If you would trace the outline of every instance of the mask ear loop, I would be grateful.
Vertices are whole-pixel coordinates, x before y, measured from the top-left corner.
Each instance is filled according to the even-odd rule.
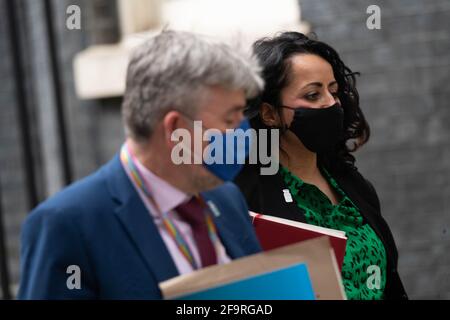
[[[274,126],[273,128],[280,130],[279,140],[289,129],[289,128],[285,122],[282,113],[282,109],[285,107],[281,105],[282,106],[274,107],[276,106],[271,106],[274,108],[278,115],[280,120],[280,126],[278,127]],[[279,144],[279,151],[285,155],[289,164],[290,160],[288,153],[282,148],[281,143],[279,143]]]
[[[284,107],[285,106],[280,106],[278,107],[273,107],[276,111],[279,117],[280,121],[280,127],[278,128],[281,132],[281,134],[285,134],[289,129],[289,128],[285,122],[282,114],[282,110]],[[275,126],[274,128],[276,128]]]

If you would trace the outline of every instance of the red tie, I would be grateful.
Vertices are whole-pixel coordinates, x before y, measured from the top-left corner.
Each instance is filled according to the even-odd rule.
[[[206,267],[217,263],[216,251],[212,242],[210,238],[205,218],[204,207],[201,203],[196,197],[192,197],[191,200],[186,203],[179,205],[176,209],[180,217],[184,220],[191,226],[193,233],[194,239],[200,254],[201,259],[202,267]]]

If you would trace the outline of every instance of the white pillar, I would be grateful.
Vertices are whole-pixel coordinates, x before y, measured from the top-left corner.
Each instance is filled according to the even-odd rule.
[[[123,38],[129,35],[149,30],[160,26],[161,21],[163,0],[118,0],[119,15],[120,19],[121,31]]]

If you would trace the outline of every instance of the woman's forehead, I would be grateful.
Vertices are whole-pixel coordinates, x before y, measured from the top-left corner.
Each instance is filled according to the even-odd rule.
[[[300,54],[292,57],[290,62],[291,64],[290,72],[291,74],[291,81],[298,84],[302,84],[306,85],[311,82],[322,82],[326,83],[330,82],[334,80],[334,76],[332,67],[326,60],[321,57],[317,55],[309,54]]]

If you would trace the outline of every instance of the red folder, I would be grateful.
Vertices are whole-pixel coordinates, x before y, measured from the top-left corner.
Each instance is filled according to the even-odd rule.
[[[345,232],[338,230],[320,227],[308,224],[267,215],[263,215],[250,212],[250,214],[253,218],[253,224],[258,238],[261,244],[262,248],[266,251],[292,244],[321,236],[328,236],[332,247],[334,251],[339,269],[340,269],[341,271],[345,253],[347,237],[345,236]]]

